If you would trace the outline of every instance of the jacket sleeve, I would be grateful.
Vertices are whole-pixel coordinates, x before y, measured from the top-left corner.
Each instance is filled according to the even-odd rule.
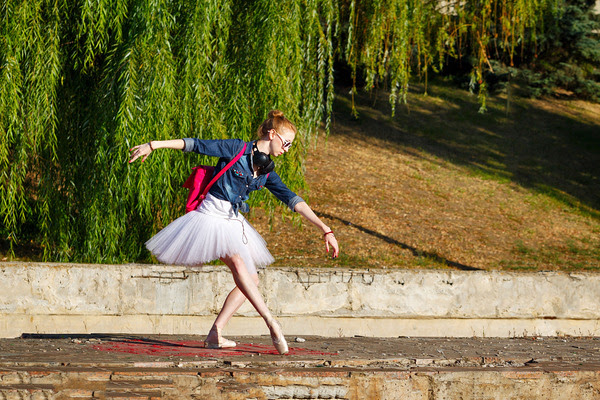
[[[279,176],[276,172],[270,172],[265,185],[265,186],[273,195],[289,207],[292,211],[296,211],[294,209],[297,204],[304,201],[302,198],[292,191],[284,184]]]
[[[195,138],[183,138],[185,145],[183,152],[193,152],[209,156],[232,158],[236,156],[239,152],[245,141],[239,139],[213,140],[203,140]]]

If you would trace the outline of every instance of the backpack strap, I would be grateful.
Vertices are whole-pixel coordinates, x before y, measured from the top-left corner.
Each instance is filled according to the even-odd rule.
[[[214,176],[210,182],[207,185],[200,197],[203,200],[214,183],[230,168],[241,158],[245,151],[248,143],[244,143],[242,150],[237,154],[235,158],[230,161],[218,174]]]

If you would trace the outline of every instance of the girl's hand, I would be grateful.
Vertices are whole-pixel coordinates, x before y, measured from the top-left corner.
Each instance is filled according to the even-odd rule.
[[[319,228],[323,233],[323,240],[325,241],[326,249],[327,253],[330,253],[330,248],[332,251],[331,256],[336,259],[339,255],[339,246],[333,232],[328,226],[323,223],[320,219],[303,200],[295,205],[294,211],[298,212],[300,214],[310,222]]]
[[[142,162],[144,162],[148,156],[153,150],[151,143],[152,142],[148,142],[140,145],[138,145],[128,150],[133,153],[131,153],[131,157],[129,161],[130,164],[140,157],[142,157]]]
[[[330,245],[332,250],[332,258],[337,258],[339,254],[339,246],[333,232],[330,231],[324,235],[324,237],[326,248],[327,253],[331,252],[330,251]]]

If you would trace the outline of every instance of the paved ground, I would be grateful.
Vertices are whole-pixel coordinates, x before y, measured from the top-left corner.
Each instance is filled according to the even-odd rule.
[[[238,348],[227,350],[206,350],[201,337],[184,336],[128,335],[93,334],[89,335],[26,335],[12,339],[0,339],[0,365],[5,367],[52,366],[175,367],[197,368],[282,366],[299,367],[370,367],[374,366],[400,368],[429,367],[479,368],[506,367],[518,368],[522,367],[555,368],[569,370],[600,370],[600,337],[581,338],[566,337],[490,338],[371,338],[361,337],[342,338],[307,337],[299,338],[289,337],[290,354],[283,356],[277,355],[267,336],[230,338],[238,342]]]
[[[98,335],[26,335],[12,339],[0,339],[0,399],[90,399],[107,400],[140,399],[155,400],[208,399],[215,400],[312,398],[358,400],[417,399],[510,400],[514,399],[593,400],[600,398],[600,338],[554,338],[538,337],[505,339],[491,338],[436,338],[290,337],[290,355],[277,355],[267,336],[233,338],[240,344],[233,350],[210,350],[205,348],[201,338],[188,336]]]

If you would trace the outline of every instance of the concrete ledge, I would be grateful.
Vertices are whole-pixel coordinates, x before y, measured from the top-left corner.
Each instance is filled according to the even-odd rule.
[[[552,336],[561,334],[596,336],[600,328],[600,275],[591,273],[563,273],[549,272],[531,273],[437,270],[378,270],[267,268],[260,272],[260,288],[268,305],[290,334],[336,336],[485,336],[504,337],[528,335]],[[130,333],[197,334],[208,329],[234,283],[226,267],[189,268],[177,266],[151,265],[104,265],[0,262],[0,337],[15,337],[23,332],[40,333]],[[253,335],[266,333],[266,328],[247,302],[227,329],[229,335]]]
[[[349,337],[353,336],[382,337],[491,337],[551,336],[561,335],[595,337],[600,330],[599,320],[576,320],[506,319],[390,318],[379,318],[323,317],[322,316],[277,317],[287,336],[319,335],[330,337]],[[169,335],[186,334],[204,335],[211,327],[216,316],[169,315],[125,315],[121,316],[97,315],[22,315],[0,314],[0,329],[7,338],[17,337],[24,333],[38,333],[43,334],[62,333],[69,334],[90,333],[165,334]],[[261,317],[234,317],[224,332],[224,336],[267,335],[268,331]]]

